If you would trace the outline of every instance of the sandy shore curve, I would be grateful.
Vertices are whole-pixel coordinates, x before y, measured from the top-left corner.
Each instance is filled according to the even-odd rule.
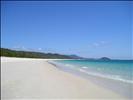
[[[1,96],[3,100],[6,99],[77,99],[85,99],[90,100],[95,99],[108,100],[106,99],[115,100],[122,100],[126,99],[126,98],[112,91],[99,86],[86,79],[77,76],[66,72],[64,72],[58,69],[54,66],[48,63],[48,59],[39,59],[21,58],[17,58],[1,57]]]

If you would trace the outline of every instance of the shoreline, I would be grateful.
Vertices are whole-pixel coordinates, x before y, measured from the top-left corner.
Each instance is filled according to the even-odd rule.
[[[48,63],[47,61],[52,60],[54,59],[43,59],[17,58],[1,57],[2,81],[1,88],[2,86],[2,99],[11,99],[9,98],[18,99],[36,98],[43,99],[91,99],[104,99],[127,100],[129,99],[125,97],[110,90],[103,87],[92,82],[92,80],[88,80],[69,73],[58,69],[53,65]]]
[[[133,84],[133,81],[131,80],[122,79],[122,78],[115,78],[115,77],[105,76],[101,74],[93,74],[93,73],[89,73],[88,72],[84,70],[84,68],[83,67],[79,69],[75,69],[76,70],[79,72],[83,73],[87,75],[88,74],[89,76],[99,77],[99,78],[106,78],[106,79],[111,79],[112,80],[123,82],[128,84]],[[50,61],[47,61],[49,63],[55,66],[57,66],[57,68],[61,68],[62,67],[62,68],[66,68],[66,67],[71,70],[71,69],[74,70],[74,69],[71,68],[71,66],[75,66],[76,67],[75,65],[71,65],[71,64],[69,66],[64,64],[62,64],[63,63],[55,62],[54,60],[53,61],[51,60]],[[90,69],[89,71],[91,71]],[[86,70],[86,67],[85,67]],[[62,66],[60,67],[60,66]],[[52,62],[51,61],[52,61]]]
[[[60,70],[65,71],[63,72],[67,72],[71,74],[75,75],[79,77],[85,78],[85,79],[89,80],[95,84],[96,84],[110,90],[119,94],[127,97],[128,98],[133,98],[132,93],[133,87],[133,83],[129,83],[118,80],[115,80],[110,78],[97,76],[95,75],[87,74],[79,70],[75,69],[69,68],[69,66],[66,66],[57,62],[51,61],[46,61],[49,63],[53,65]]]

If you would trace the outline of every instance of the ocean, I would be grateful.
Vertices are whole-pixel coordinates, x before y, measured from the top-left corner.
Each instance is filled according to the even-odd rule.
[[[52,63],[59,67],[60,68],[64,69],[65,70],[74,71],[82,73],[86,75],[87,77],[87,75],[91,76],[95,76],[105,78],[119,81],[127,83],[133,83],[133,61],[131,60],[110,60],[106,61],[98,60],[55,60],[50,62]]]

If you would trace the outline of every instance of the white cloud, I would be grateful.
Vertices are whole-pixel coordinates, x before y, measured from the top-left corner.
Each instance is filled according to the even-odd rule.
[[[26,49],[28,48],[25,48],[23,45],[22,48],[23,50],[27,50]]]
[[[42,48],[38,48],[39,51],[42,51]]]
[[[15,47],[11,47],[13,48],[11,49],[23,51],[28,51],[41,52],[43,51],[43,49],[39,47],[40,48],[28,48],[24,46],[13,46]]]
[[[93,43],[93,46],[97,47],[101,45],[98,43]]]
[[[101,44],[105,44],[107,42],[103,41],[100,41]]]
[[[101,44],[104,45],[108,43],[109,42],[104,41],[100,41]]]
[[[27,48],[23,46],[14,46],[13,49],[20,50],[27,50]]]
[[[99,41],[101,42],[96,42],[89,45],[89,47],[100,47],[106,45],[108,43],[105,41]]]

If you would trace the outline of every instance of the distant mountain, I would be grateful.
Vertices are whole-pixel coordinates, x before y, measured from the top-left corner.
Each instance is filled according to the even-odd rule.
[[[85,58],[75,55],[70,55],[68,56],[74,59],[85,59]]]
[[[3,56],[12,57],[16,57],[31,58],[38,58],[53,59],[79,59],[94,60],[105,60],[103,61],[107,60],[105,61],[110,60],[112,59],[105,57],[100,58],[100,59],[86,58],[78,56],[73,54],[74,55],[66,55],[51,53],[45,53],[39,52],[27,51],[23,51],[13,50],[5,48],[0,48],[1,50],[1,54],[0,55]]]
[[[103,57],[98,60],[102,60],[106,61],[111,60],[111,59],[107,57]]]
[[[84,58],[87,60],[97,60],[106,61],[111,60],[111,59],[107,57],[104,57],[100,58]]]
[[[26,51],[20,51],[14,50],[3,48],[1,48],[1,56],[13,57],[17,57],[30,58],[39,58],[54,59],[76,59],[72,57],[71,56],[58,54],[50,53],[42,53],[38,52]]]

